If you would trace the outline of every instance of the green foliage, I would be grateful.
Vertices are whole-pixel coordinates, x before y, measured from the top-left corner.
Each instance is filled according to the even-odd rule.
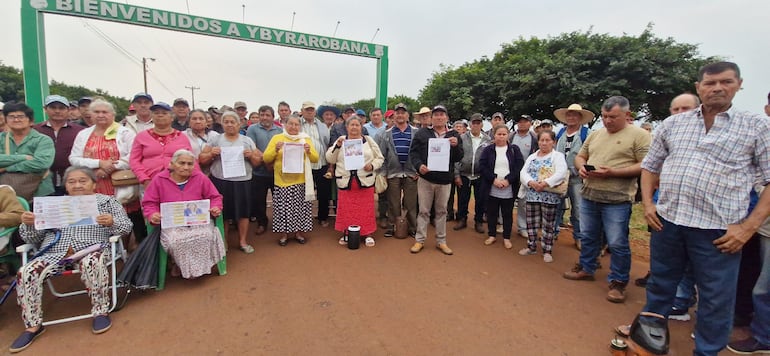
[[[23,100],[24,96],[24,88],[23,84],[22,73],[20,70],[13,67],[4,65],[0,61],[0,101],[5,102]]]
[[[574,32],[544,39],[535,38],[519,39],[503,46],[492,59],[484,58],[455,67],[442,65],[419,95],[419,101],[445,104],[453,117],[466,117],[475,111],[488,115],[499,110],[509,117],[527,113],[537,118],[552,118],[553,109],[577,103],[598,114],[603,101],[611,95],[623,95],[631,100],[632,108],[654,120],[660,120],[668,116],[669,101],[682,92],[693,92],[698,70],[702,65],[717,59],[699,57],[696,45],[678,43],[670,38],[656,38],[652,32],[652,27],[648,26],[639,36],[613,36],[588,32]]]
[[[388,98],[387,103],[387,108],[380,108],[384,111],[392,108],[399,103],[404,103],[412,111],[417,111],[422,106],[429,106],[427,105],[423,105],[417,100],[408,96],[404,95],[396,95]],[[375,102],[373,97],[368,99],[361,99],[353,103],[342,105],[337,106],[338,108],[343,109],[347,107],[351,106],[357,109],[362,109],[366,111],[368,116],[368,112],[375,107]]]
[[[127,98],[113,96],[101,89],[92,90],[81,86],[71,86],[54,80],[50,84],[50,93],[64,96],[70,100],[76,100],[84,96],[101,97],[115,105],[116,109],[116,121],[120,120],[127,115],[127,109],[130,103]],[[0,97],[3,102],[24,100],[24,86],[23,82],[22,71],[11,66],[3,65],[0,61]]]

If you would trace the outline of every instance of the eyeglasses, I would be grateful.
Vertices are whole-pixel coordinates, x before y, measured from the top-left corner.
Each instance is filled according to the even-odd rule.
[[[27,118],[28,117],[24,114],[19,114],[21,115],[8,115],[5,117],[9,120],[22,120]]]

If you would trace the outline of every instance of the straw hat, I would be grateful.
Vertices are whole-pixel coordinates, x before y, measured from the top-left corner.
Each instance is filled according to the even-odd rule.
[[[577,104],[572,104],[568,106],[570,107],[557,109],[554,112],[554,116],[561,122],[566,124],[566,113],[569,111],[578,111],[581,115],[580,126],[590,122],[595,118],[595,114],[588,110],[583,109],[581,105]]]

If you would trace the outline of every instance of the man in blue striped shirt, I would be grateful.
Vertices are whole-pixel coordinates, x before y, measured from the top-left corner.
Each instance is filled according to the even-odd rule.
[[[394,126],[377,136],[376,141],[385,159],[379,174],[383,174],[388,180],[388,187],[386,191],[389,208],[388,220],[390,225],[385,232],[384,237],[394,237],[394,224],[397,217],[401,216],[402,206],[402,191],[403,193],[403,207],[406,211],[409,234],[413,236],[416,230],[417,210],[417,173],[413,166],[408,163],[409,153],[413,133],[417,132],[417,128],[410,125],[408,108],[402,102],[394,106]]]

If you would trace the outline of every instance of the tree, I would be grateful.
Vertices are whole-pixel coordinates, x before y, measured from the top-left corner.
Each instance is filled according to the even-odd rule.
[[[101,97],[115,105],[116,109],[116,122],[126,116],[128,107],[130,103],[127,98],[113,96],[101,89],[92,90],[81,86],[72,86],[55,80],[50,83],[49,92],[52,94],[62,95],[70,100],[76,100],[84,96]],[[6,102],[13,101],[23,101],[25,98],[24,93],[23,72],[15,67],[3,65],[0,61],[0,101]]]
[[[411,110],[417,111],[421,106],[428,106],[426,105],[421,105],[419,101],[415,99],[405,95],[396,95],[388,98],[387,103],[387,108],[380,108],[384,111],[387,111],[387,109],[392,109],[396,104],[400,103],[404,103]],[[357,101],[350,104],[338,106],[340,109],[344,109],[346,107],[353,107],[357,109],[362,109],[366,111],[368,116],[369,111],[375,107],[374,98],[370,98],[366,99],[361,99]]]
[[[20,70],[13,67],[4,65],[0,61],[0,101],[4,102],[24,100],[24,90],[22,74]]]
[[[504,44],[491,60],[485,57],[458,67],[444,66],[433,75],[426,87],[421,90],[419,98],[422,102],[444,103],[452,115],[467,116],[473,112],[481,112],[487,115],[500,110],[507,118],[528,113],[536,118],[551,118],[554,109],[577,102],[598,115],[602,101],[613,95],[623,95],[631,101],[632,110],[638,111],[649,120],[659,120],[668,116],[669,101],[682,92],[692,92],[698,69],[703,65],[717,59],[699,57],[697,45],[676,42],[670,38],[658,38],[652,32],[652,25],[648,26],[638,37],[624,35],[619,37],[588,32],[574,32],[544,39],[519,39],[509,44]]]

